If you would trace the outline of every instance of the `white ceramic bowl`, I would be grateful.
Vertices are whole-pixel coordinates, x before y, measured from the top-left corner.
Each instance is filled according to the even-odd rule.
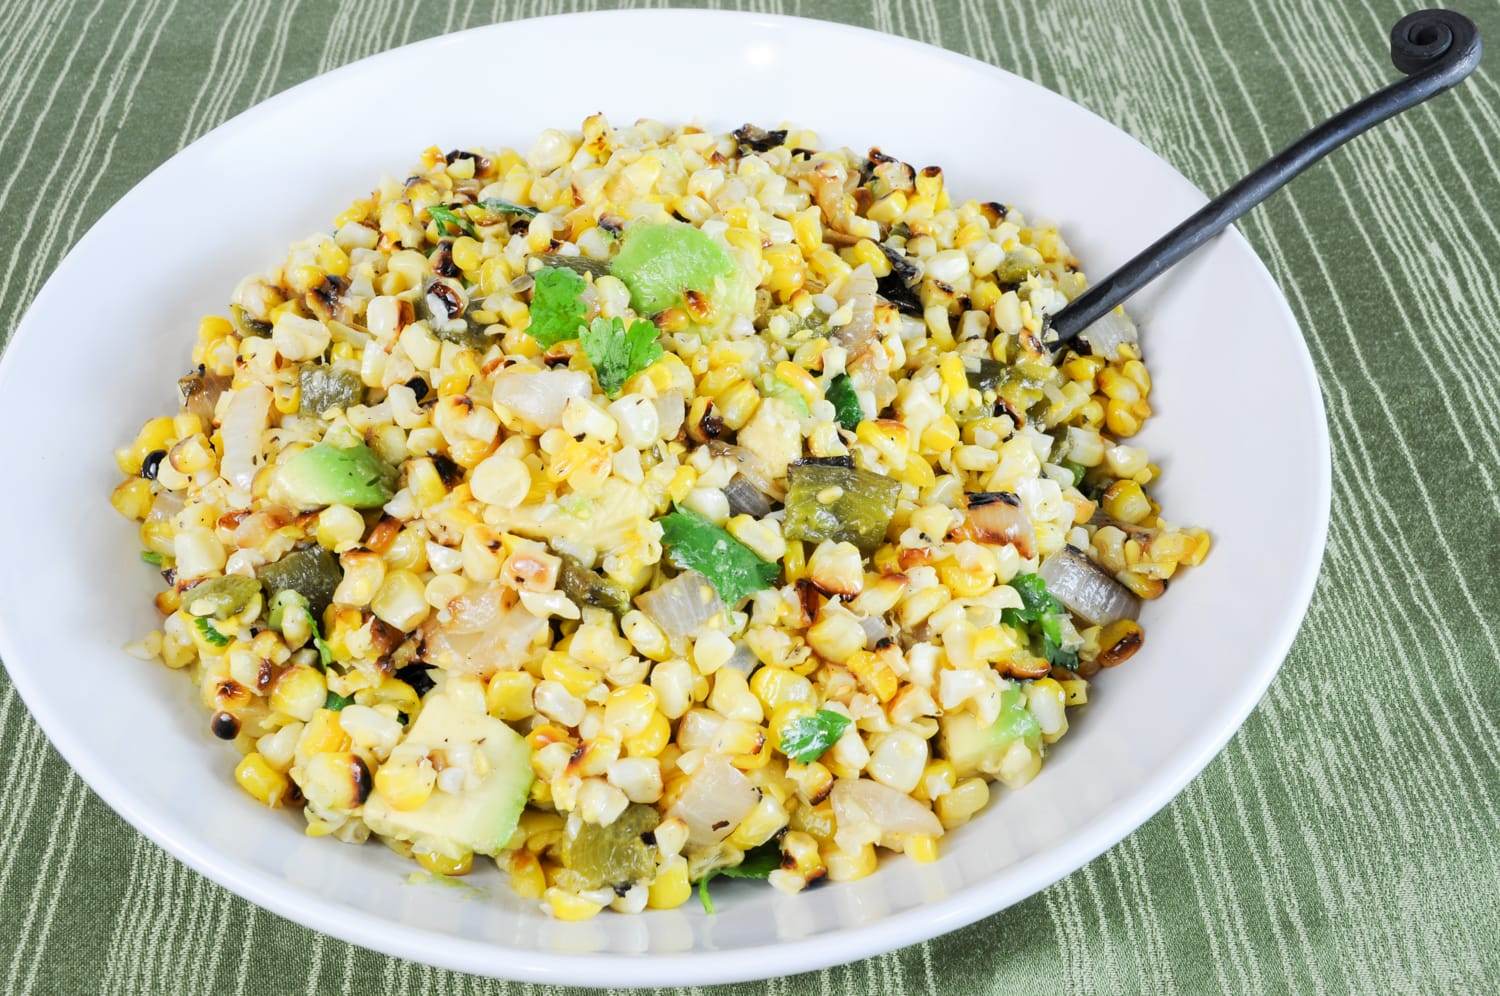
[[[184,676],[126,658],[119,648],[155,624],[149,600],[158,580],[138,561],[135,531],[105,501],[118,476],[110,454],[149,416],[171,409],[199,315],[222,311],[238,278],[280,260],[289,241],[326,226],[335,212],[387,174],[401,176],[423,146],[522,145],[545,126],[573,127],[594,110],[622,122],[646,116],[723,128],[792,120],[861,151],[874,143],[916,165],[940,164],[957,195],[1001,200],[1057,222],[1097,278],[1204,201],[1187,180],[1131,138],[1065,99],[1008,73],[929,46],[834,24],[759,15],[660,11],[565,16],[497,25],[410,45],[345,67],[272,98],[201,139],[143,180],[79,242],[39,294],[0,364],[0,432],[11,473],[0,493],[0,544],[13,568],[0,576],[0,652],[23,699],[63,756],[113,809],[181,860],[249,900],[305,925],[380,951],[471,972],[546,982],[616,986],[704,983],[783,975],[875,954],[949,931],[1025,898],[1101,853],[1166,804],[1229,739],[1261,696],[1290,645],[1311,594],[1324,543],[1331,485],[1326,424],[1310,360],[1284,299],[1239,233],[1230,232],[1134,302],[1155,379],[1156,417],[1142,438],[1165,470],[1156,491],[1175,521],[1208,525],[1217,537],[1212,557],[1145,610],[1147,646],[1128,666],[1105,674],[1041,776],[944,840],[941,860],[925,866],[890,857],[874,877],[789,896],[752,884],[725,884],[712,918],[697,907],[561,924],[511,895],[494,869],[474,877],[487,897],[405,883],[411,865],[377,845],[357,848],[304,837],[300,817],[257,807],[232,783],[233,749],[210,738],[206,716]],[[877,104],[852,104],[847,84],[875,67],[885,67],[889,84]],[[467,101],[447,101],[430,74],[434,66],[462,66]]]

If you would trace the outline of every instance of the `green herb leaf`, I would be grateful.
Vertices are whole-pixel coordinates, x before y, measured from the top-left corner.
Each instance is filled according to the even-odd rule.
[[[801,764],[808,764],[818,759],[840,738],[851,723],[850,718],[830,710],[819,710],[812,714],[795,718],[780,729],[780,748],[785,755]]]
[[[610,398],[617,397],[626,381],[632,376],[648,367],[663,355],[663,349],[657,340],[658,330],[650,321],[634,320],[627,330],[623,321],[618,317],[610,319],[597,318],[579,334],[584,350],[595,370],[596,377],[601,387]]]
[[[163,555],[154,551],[144,550],[140,554],[142,562],[155,566],[161,566],[164,561]]]
[[[538,208],[524,206],[499,198],[485,198],[478,202],[480,206],[493,213],[518,215],[527,218],[535,217],[539,212]]]
[[[717,868],[707,873],[697,883],[699,899],[706,913],[713,915],[715,911],[708,889],[711,880],[721,875],[728,878],[764,880],[783,863],[779,844],[773,840],[746,851],[740,865]]]
[[[1020,594],[1024,608],[1002,610],[1001,622],[1019,630],[1030,638],[1035,652],[1055,666],[1076,667],[1078,661],[1077,652],[1063,648],[1063,622],[1066,617],[1066,609],[1047,589],[1045,582],[1039,574],[1030,573],[1017,575],[1009,584]]]
[[[574,271],[564,268],[543,268],[536,273],[527,333],[545,348],[567,340],[577,338],[584,323],[586,308],[581,296],[585,286],[585,280]]]
[[[207,617],[194,617],[194,624],[205,641],[216,647],[224,647],[230,644],[231,638],[215,628]]]
[[[695,512],[678,509],[658,520],[663,529],[663,542],[669,562],[680,569],[697,571],[711,583],[727,607],[732,609],[747,596],[773,585],[780,573],[780,565],[764,561],[723,529]]]
[[[860,423],[866,418],[850,377],[846,374],[840,374],[832,380],[825,392],[825,398],[834,405],[838,422],[849,431],[855,431]]]
[[[452,208],[435,204],[428,208],[429,215],[438,226],[440,234],[466,234],[473,236],[477,233],[472,223],[466,218],[458,214]]]
[[[352,696],[346,697],[333,692],[329,691],[326,698],[324,708],[337,712],[349,705],[353,704],[354,700]]]
[[[1076,487],[1082,483],[1087,469],[1082,465],[1072,461],[1064,460],[1060,465],[1071,473],[1073,477],[1073,486]]]
[[[312,620],[312,642],[319,655],[319,666],[326,671],[328,667],[332,665],[334,658],[330,647],[319,632],[319,628],[315,620]]]
[[[1004,744],[1015,739],[1024,739],[1035,743],[1040,736],[1040,727],[1037,720],[1027,707],[1025,695],[1018,686],[1010,685],[1002,691],[1000,712],[993,729],[996,743]]]

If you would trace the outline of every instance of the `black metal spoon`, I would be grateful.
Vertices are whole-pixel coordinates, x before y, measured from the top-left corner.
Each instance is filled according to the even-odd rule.
[[[1463,15],[1447,9],[1429,9],[1406,15],[1391,31],[1391,61],[1406,77],[1385,87],[1340,112],[1267,161],[1115,271],[1077,297],[1053,317],[1043,340],[1054,350],[1063,346],[1105,314],[1337,147],[1375,125],[1458,84],[1474,71],[1482,55],[1482,42],[1476,25]]]

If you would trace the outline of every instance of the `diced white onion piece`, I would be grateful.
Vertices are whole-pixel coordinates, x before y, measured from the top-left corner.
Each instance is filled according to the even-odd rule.
[[[252,384],[235,391],[228,404],[220,430],[224,449],[221,471],[222,476],[238,489],[247,491],[263,461],[263,435],[267,427],[272,397],[270,390],[259,384]]]
[[[733,832],[759,801],[759,794],[749,779],[720,755],[711,754],[706,756],[690,777],[687,785],[667,815],[682,820],[688,827],[688,843],[701,846],[718,844]]]
[[[1134,619],[1138,617],[1141,605],[1137,597],[1084,554],[1070,547],[1065,547],[1045,559],[1038,570],[1050,593],[1070,611],[1090,625],[1105,625],[1123,618]]]
[[[540,430],[560,427],[563,410],[569,398],[587,399],[591,393],[591,379],[589,375],[578,371],[560,370],[501,373],[494,381],[493,401],[504,405]]]

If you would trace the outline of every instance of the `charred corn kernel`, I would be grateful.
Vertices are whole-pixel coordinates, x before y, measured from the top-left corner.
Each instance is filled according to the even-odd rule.
[[[436,783],[436,773],[430,764],[415,765],[409,764],[385,764],[378,769],[374,778],[375,787],[385,801],[398,810],[409,811],[419,808],[430,798]]]
[[[890,701],[896,693],[899,681],[898,676],[875,652],[860,650],[848,658],[844,665],[855,675],[860,685],[882,702]]]
[[[289,796],[292,786],[287,776],[274,768],[258,753],[253,752],[243,757],[234,771],[236,781],[244,791],[268,807],[276,808]]]
[[[1104,424],[1109,431],[1117,437],[1127,438],[1135,435],[1141,429],[1141,420],[1132,409],[1129,403],[1116,399],[1110,399],[1105,406]]]
[[[1102,627],[1097,637],[1099,649],[1097,660],[1101,666],[1110,667],[1123,663],[1136,653],[1145,641],[1143,631],[1139,624],[1132,620],[1121,619]]]
[[[413,851],[413,857],[420,866],[433,874],[454,877],[466,875],[473,869],[473,852],[465,852],[459,857],[418,849]]]
[[[737,431],[743,428],[750,420],[761,403],[761,398],[753,384],[745,380],[740,380],[714,397],[714,406],[723,422],[728,428]]]
[[[646,731],[656,714],[657,697],[655,691],[646,685],[635,685],[610,692],[605,701],[604,724],[610,729],[617,731],[625,738],[637,736]]]
[[[821,657],[833,663],[845,663],[858,651],[862,653],[866,638],[864,628],[851,613],[842,610],[832,611],[825,610],[806,633],[807,644]],[[851,661],[849,665],[853,669],[854,665]]]
[[[875,871],[877,864],[877,857],[873,845],[867,844],[852,852],[832,848],[825,856],[829,879],[836,882],[853,881],[866,877]]]
[[[1088,703],[1088,681],[1081,679],[1063,680],[1059,683],[1063,689],[1065,696],[1065,705],[1072,707],[1084,705]]]
[[[786,544],[786,552],[782,560],[784,574],[788,583],[793,584],[806,575],[805,547],[800,540],[788,540]]]
[[[666,716],[657,710],[651,716],[640,733],[625,738],[622,745],[628,757],[656,757],[662,754],[671,736],[671,726]]]
[[[962,781],[938,798],[934,804],[934,810],[944,828],[949,830],[954,829],[966,823],[989,802],[989,787],[983,778],[973,777]]]
[[[144,520],[149,513],[154,499],[150,482],[137,476],[126,480],[114,489],[110,499],[112,506],[122,515],[130,519],[138,521]]]
[[[509,722],[517,722],[534,715],[535,710],[533,697],[537,680],[524,670],[497,671],[490,679],[486,691],[486,705],[488,713],[498,719]]]
[[[911,859],[920,863],[929,863],[936,860],[938,856],[938,849],[937,838],[931,834],[910,834],[903,840],[903,851]]]
[[[649,887],[647,905],[651,909],[667,909],[676,908],[686,902],[691,895],[691,884],[689,880],[687,861],[679,855],[673,857],[662,863],[657,875]]]
[[[539,860],[536,855],[525,849],[516,849],[505,856],[504,863],[509,879],[511,889],[520,897],[524,899],[536,900],[542,897],[546,889],[546,880]]]
[[[298,665],[282,673],[272,687],[269,699],[271,707],[277,711],[305,722],[311,720],[322,707],[327,697],[327,686],[322,673],[311,667]]]
[[[1116,482],[1108,488],[1102,497],[1101,502],[1105,514],[1116,520],[1130,524],[1139,523],[1151,513],[1150,504],[1140,486],[1132,480],[1122,480]]]

